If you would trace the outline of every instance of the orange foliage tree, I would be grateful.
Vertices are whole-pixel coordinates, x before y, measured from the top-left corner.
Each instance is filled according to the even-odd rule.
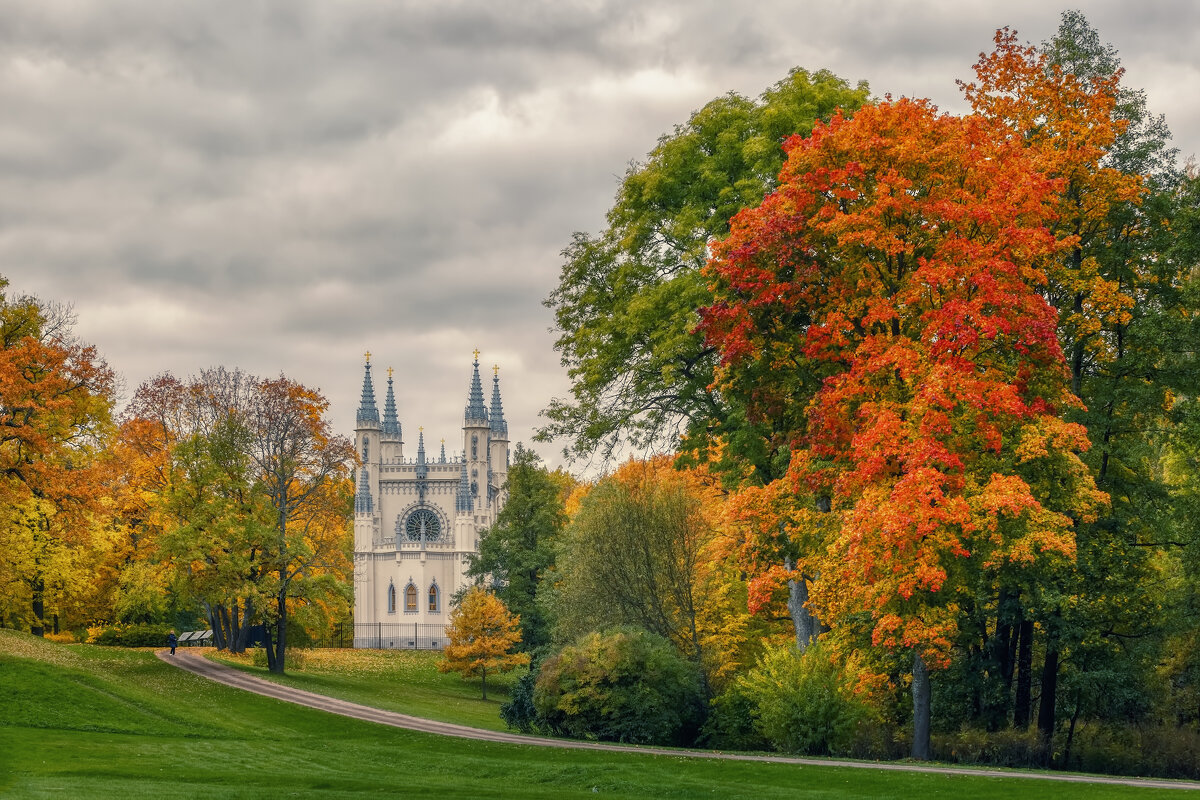
[[[1074,520],[1088,516],[1101,500],[1076,452],[1088,446],[1083,428],[1063,422],[1060,414],[1077,402],[1068,389],[1054,310],[1037,291],[1047,283],[1045,265],[1062,247],[1046,226],[1054,218],[1057,183],[1041,174],[1023,146],[988,119],[942,115],[925,102],[901,99],[858,111],[852,120],[836,117],[808,138],[791,140],[778,191],[738,217],[728,239],[716,245],[708,268],[717,301],[703,312],[702,330],[722,354],[721,388],[747,405],[747,415],[780,413],[772,404],[800,405],[803,421],[792,428],[790,479],[797,495],[828,497],[837,521],[804,557],[806,572],[815,576],[810,603],[833,625],[867,614],[872,643],[912,653],[915,757],[928,758],[928,669],[947,666],[962,594],[970,592],[980,576],[1014,565],[1030,570],[1072,557]]]
[[[465,678],[477,676],[482,677],[482,696],[486,701],[486,678],[488,671],[505,672],[530,662],[529,653],[512,652],[521,639],[518,616],[511,614],[500,600],[479,586],[474,586],[468,591],[455,609],[451,612],[448,630],[449,643],[444,649],[444,659],[438,666],[440,672],[458,672]]]
[[[8,283],[0,277],[0,603],[7,623],[29,628],[36,636],[44,634],[49,613],[51,626],[56,628],[59,611],[73,606],[86,616],[86,597],[92,593],[96,566],[111,547],[104,522],[103,486],[99,455],[111,430],[111,407],[115,386],[114,375],[94,348],[78,341],[71,332],[73,320],[68,309],[25,296],[9,298],[2,292]]]

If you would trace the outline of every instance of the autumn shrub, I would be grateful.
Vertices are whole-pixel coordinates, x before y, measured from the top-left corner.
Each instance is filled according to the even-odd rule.
[[[1200,731],[1193,726],[1155,725],[1140,726],[1083,722],[1077,728],[1070,753],[1063,765],[1066,769],[1113,774],[1148,776],[1168,778],[1200,779]]]
[[[132,647],[163,647],[167,645],[167,636],[171,630],[170,626],[161,624],[135,624],[133,625],[114,625],[105,628],[91,638],[92,642],[98,645]]]
[[[987,731],[981,728],[964,727],[956,732],[932,735],[932,754],[934,759],[955,763],[1012,767],[1026,767],[1040,764],[1042,749],[1041,738],[1036,728],[1021,730],[1009,729],[994,731]]]
[[[535,683],[533,698],[539,724],[554,734],[629,743],[688,745],[693,742],[705,715],[699,667],[683,658],[667,639],[640,629],[623,627],[586,635],[544,662]]]
[[[802,655],[791,645],[768,650],[755,667],[739,679],[740,689],[750,701],[752,718],[756,729],[774,748],[782,752],[815,755],[846,754],[852,749],[859,727],[871,720],[872,714],[866,702],[854,693],[851,680],[819,645],[813,645]]]
[[[741,682],[735,681],[711,701],[708,716],[701,731],[698,743],[705,748],[746,751],[770,749],[770,744],[755,724],[753,717],[755,703]]]

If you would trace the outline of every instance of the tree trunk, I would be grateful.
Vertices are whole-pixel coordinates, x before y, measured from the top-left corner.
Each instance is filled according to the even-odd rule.
[[[285,668],[287,613],[286,595],[282,591],[276,599],[278,616],[275,626],[275,648],[273,664],[271,658],[271,637],[268,633],[266,645],[268,649],[268,665],[270,672],[278,674],[284,674]]]
[[[486,692],[486,666],[482,670],[482,699],[485,700],[487,699]]]
[[[1017,681],[1014,711],[1014,726],[1019,729],[1026,729],[1030,723],[1031,713],[1032,653],[1033,621],[1023,620],[1018,629]]]
[[[1041,695],[1039,705],[1038,726],[1043,750],[1042,759],[1044,766],[1051,766],[1053,758],[1053,738],[1056,726],[1056,701],[1059,653],[1056,644],[1048,644],[1042,677]]]
[[[34,620],[30,630],[31,634],[42,638],[45,634],[44,619],[44,601],[45,583],[43,578],[39,575],[30,581],[31,591],[31,608]]]
[[[1063,769],[1069,768],[1072,745],[1077,722],[1081,709],[1082,692],[1077,690],[1074,710],[1070,721],[1068,737],[1064,749],[1062,764]]]
[[[931,718],[930,685],[928,670],[920,654],[914,652],[912,677],[913,717],[912,759],[925,761],[930,760],[931,754],[930,728]]]
[[[220,611],[219,607],[214,607],[205,602],[204,604],[211,631],[213,635],[213,645],[219,650],[223,650],[227,648],[228,644],[220,615]]]
[[[788,588],[789,592],[787,605],[793,624],[795,633],[797,649],[802,655],[811,643],[816,640],[819,629],[819,623],[810,613],[806,606],[808,596],[807,579],[802,575],[799,580],[788,580]],[[784,565],[786,570],[791,571],[794,567],[791,557],[786,557]]]

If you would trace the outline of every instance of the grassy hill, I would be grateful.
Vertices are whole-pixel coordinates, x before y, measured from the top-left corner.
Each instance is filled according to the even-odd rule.
[[[718,761],[641,754],[560,750],[477,742],[418,734],[338,717],[219,686],[158,661],[150,651],[56,644],[0,629],[0,796],[22,798],[61,797],[114,798],[206,798],[426,796],[456,797],[785,798],[946,798],[957,797],[1090,798],[1181,796],[1176,791],[982,777],[910,774],[869,770]],[[361,687],[371,682],[358,677],[349,681]]]

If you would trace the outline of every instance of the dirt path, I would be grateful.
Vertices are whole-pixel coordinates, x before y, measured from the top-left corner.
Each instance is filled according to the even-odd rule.
[[[557,739],[486,730],[420,718],[366,706],[277,684],[205,658],[200,652],[180,648],[174,657],[166,650],[156,651],[159,659],[216,682],[247,691],[339,715],[420,732],[478,740],[521,745],[577,749],[614,751],[668,756],[782,763],[812,766],[901,771],[1004,778],[1019,778],[1080,783],[1094,783],[1153,788],[1200,790],[1200,782],[1074,775],[1043,772],[1000,771],[942,766],[925,766],[914,764],[812,759],[767,755],[751,755],[632,746]]]

